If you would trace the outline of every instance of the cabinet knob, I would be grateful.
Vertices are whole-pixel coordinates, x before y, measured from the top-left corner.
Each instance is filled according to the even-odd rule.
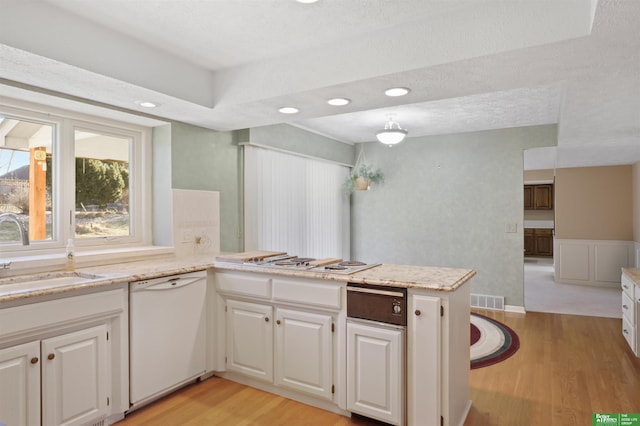
[[[47,358],[49,359],[47,360],[53,360],[55,358],[55,354],[51,353],[52,354],[49,354]]]
[[[267,317],[265,317],[265,322],[269,322],[269,318]]]
[[[621,306],[625,309],[628,309],[628,306],[624,304]]]
[[[278,320],[276,321],[277,325],[280,325],[282,323],[280,322],[282,321]]]
[[[416,316],[420,316],[421,315],[421,311],[419,310],[415,310],[415,314]]]
[[[34,358],[31,358],[30,362],[32,363],[30,364],[34,364],[38,363],[39,359],[38,357],[33,357]]]

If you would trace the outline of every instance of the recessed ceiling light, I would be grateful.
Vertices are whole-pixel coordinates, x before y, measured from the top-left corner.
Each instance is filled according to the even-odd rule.
[[[154,108],[158,106],[156,103],[148,101],[136,101],[135,103],[143,107],[148,108]]]
[[[300,3],[309,4],[317,2],[319,0],[295,0],[298,1]]]
[[[404,96],[410,92],[410,89],[402,87],[394,87],[396,88],[391,88],[384,91],[385,95],[392,97]]]
[[[283,107],[278,110],[280,113],[287,114],[294,114],[299,112],[299,109],[294,107]]]
[[[332,98],[334,99],[330,99],[326,102],[330,105],[335,106],[341,106],[348,105],[351,101],[350,99],[344,98]]]

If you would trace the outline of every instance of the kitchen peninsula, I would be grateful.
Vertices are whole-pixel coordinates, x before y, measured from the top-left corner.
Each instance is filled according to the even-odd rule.
[[[92,341],[104,331],[111,330],[106,348],[101,349],[107,356],[103,381],[94,385],[101,396],[110,389],[110,403],[93,412],[109,424],[119,420],[129,409],[128,355],[128,282],[207,270],[206,371],[202,377],[217,375],[345,415],[349,415],[347,381],[353,369],[347,358],[347,285],[354,284],[405,289],[407,318],[401,372],[405,393],[398,407],[388,407],[381,401],[378,419],[400,410],[402,418],[397,424],[420,425],[462,425],[469,408],[469,304],[470,280],[475,274],[474,270],[385,264],[372,266],[350,274],[332,272],[273,268],[247,263],[218,262],[207,256],[195,258],[167,258],[87,268],[63,276],[55,272],[26,278],[18,276],[0,279],[0,358],[19,356],[19,349],[39,352],[40,343],[51,346],[58,344],[58,336],[83,341]],[[24,407],[42,406],[42,416],[48,416],[48,393],[38,387],[23,403]],[[31,316],[29,321],[18,320],[27,313]],[[380,373],[384,385],[391,378]],[[22,365],[30,366],[31,355]]]
[[[474,270],[388,264],[360,266],[362,270],[347,274],[327,266],[314,266],[312,260],[278,266],[255,257],[238,262],[215,261],[215,311],[216,369],[218,375],[326,409],[345,414],[351,411],[393,424],[424,425],[462,425],[470,407],[469,392],[469,314],[470,280],[475,274]],[[393,289],[406,290],[406,340],[400,340],[399,358],[385,358],[394,348],[393,339],[375,331],[364,339],[352,341],[348,292],[350,285],[364,286],[376,293],[395,293]],[[382,346],[386,352],[378,358],[350,354],[361,347],[375,352]],[[373,370],[378,374],[363,380],[357,376],[362,370]],[[394,405],[394,385],[403,397]],[[400,380],[394,380],[394,368],[399,368]],[[393,365],[396,359],[402,365]]]

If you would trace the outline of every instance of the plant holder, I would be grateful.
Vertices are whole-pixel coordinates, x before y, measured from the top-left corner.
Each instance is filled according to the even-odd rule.
[[[354,184],[354,188],[357,190],[368,190],[370,185],[370,180],[366,179],[363,177],[359,177],[355,179]]]
[[[351,192],[354,190],[369,190],[372,183],[378,184],[384,182],[384,174],[378,169],[373,170],[366,162],[364,150],[361,148],[354,166],[351,171],[351,172],[344,185],[344,187],[347,192]]]

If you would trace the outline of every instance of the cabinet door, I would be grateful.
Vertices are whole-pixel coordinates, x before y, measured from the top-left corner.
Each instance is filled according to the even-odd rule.
[[[36,341],[0,350],[0,424],[15,426],[35,426],[40,424],[40,343]]]
[[[441,407],[441,379],[442,358],[440,299],[435,297],[419,295],[412,295],[408,301],[408,334],[407,345],[408,371],[413,373],[408,375],[407,384],[408,394],[407,399],[408,403],[407,412],[409,426],[416,425],[440,425]]]
[[[399,425],[404,423],[404,395],[403,376],[404,372],[403,331],[398,329],[390,329],[371,326],[359,323],[349,322],[347,326],[347,410],[392,424]]]
[[[553,238],[552,231],[548,229],[535,229],[535,246],[536,254],[542,256],[553,256]]]
[[[545,184],[541,185],[534,185],[534,209],[539,210],[549,210],[553,209],[553,185],[549,184]]]
[[[333,382],[332,357],[333,357],[332,332],[333,317],[329,315],[309,313],[285,309],[278,309],[276,315],[276,348],[275,352],[276,368],[276,384],[282,386],[305,392],[331,401],[333,395],[331,390]]]
[[[107,325],[98,326],[41,341],[42,367],[42,425],[82,425],[99,420],[107,415],[108,379]]]
[[[273,329],[271,321],[272,315],[272,307],[265,305],[232,300],[228,300],[226,307],[227,313],[226,317],[227,331],[227,370],[239,372],[249,376],[273,383]]]
[[[533,186],[531,185],[525,185],[524,188],[524,210],[530,210],[534,208],[534,193]]]
[[[536,251],[535,243],[534,230],[529,228],[525,228],[524,231],[524,249],[525,255],[535,255]]]

